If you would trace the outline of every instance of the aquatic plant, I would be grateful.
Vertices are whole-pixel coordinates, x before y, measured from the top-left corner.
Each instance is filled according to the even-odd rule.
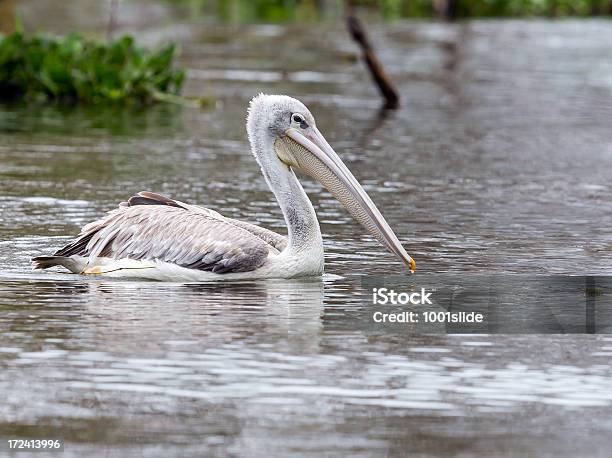
[[[199,12],[216,15],[219,19],[234,22],[268,21],[277,22],[294,20],[301,22],[316,19],[327,14],[333,14],[342,11],[344,5],[376,8],[386,19],[395,19],[405,17],[423,18],[444,15],[445,9],[455,17],[463,18],[478,17],[563,16],[612,15],[612,0],[437,0],[300,0],[166,0],[175,3],[181,3],[189,5],[191,11],[195,14]]]
[[[155,101],[175,101],[185,78],[185,71],[172,67],[176,48],[172,43],[157,50],[147,50],[136,45],[132,37],[125,36],[111,43],[102,43],[74,34],[63,37],[26,36],[21,29],[5,37],[0,37],[0,100],[51,100],[68,103],[149,103]]]

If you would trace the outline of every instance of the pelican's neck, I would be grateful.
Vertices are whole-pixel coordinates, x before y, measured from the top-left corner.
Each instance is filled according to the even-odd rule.
[[[323,257],[323,242],[317,218],[312,204],[293,171],[278,159],[274,150],[273,140],[270,139],[261,143],[252,145],[256,157],[261,167],[263,174],[283,213],[288,230],[288,242],[286,250],[290,255],[308,252],[312,256],[320,257],[321,264]]]

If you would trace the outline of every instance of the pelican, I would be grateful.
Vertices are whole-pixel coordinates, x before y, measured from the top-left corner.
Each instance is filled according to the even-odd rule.
[[[314,118],[304,104],[289,96],[260,94],[252,99],[248,111],[246,127],[252,152],[283,213],[288,231],[287,237],[250,223],[225,217],[213,210],[189,204],[150,192],[140,192],[100,219],[84,226],[77,238],[50,256],[40,256],[32,259],[34,269],[44,269],[54,266],[62,266],[77,274],[170,281],[203,281],[320,276],[324,269],[323,241],[314,208],[294,172],[310,176],[326,188],[365,229],[413,272],[416,265],[367,194],[317,128]]]

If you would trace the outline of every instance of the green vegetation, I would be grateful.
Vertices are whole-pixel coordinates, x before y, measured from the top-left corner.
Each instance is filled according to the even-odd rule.
[[[156,51],[147,51],[135,45],[133,38],[127,36],[108,44],[88,40],[76,34],[54,38],[38,36],[27,37],[19,30],[8,36],[0,39],[0,100],[51,100],[66,103],[108,104],[145,103],[156,101],[175,101],[181,99],[178,95],[185,77],[184,71],[173,68],[172,64],[175,53],[175,45],[169,45]]]
[[[459,18],[480,17],[571,16],[612,15],[612,0],[439,0],[435,2],[431,0],[166,0],[187,5],[195,15],[213,15],[224,21],[233,22],[248,22],[257,21],[270,22],[314,20],[323,16],[338,14],[346,4],[377,9],[383,17],[391,19],[412,17],[425,18],[450,14]],[[438,5],[437,10],[434,3]]]
[[[333,7],[332,3],[339,5],[342,0],[329,0],[324,3],[319,0],[166,0],[167,2],[187,6],[193,17],[212,16],[222,21],[239,23],[262,22],[311,21],[316,20],[327,13],[328,7]]]
[[[566,16],[582,16],[612,14],[612,0],[447,0],[441,3],[451,4],[450,9],[454,10],[454,15],[461,18],[480,17],[518,17],[541,16],[555,17]],[[429,17],[441,13],[435,9],[431,0],[359,0],[354,2],[379,7],[385,16],[397,18],[402,17]]]

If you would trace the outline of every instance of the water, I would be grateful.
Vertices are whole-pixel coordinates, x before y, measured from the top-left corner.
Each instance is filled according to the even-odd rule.
[[[197,110],[165,106],[128,111],[72,109],[18,105],[0,107],[0,436],[62,436],[66,441],[65,456],[175,456],[226,455],[435,456],[606,456],[612,442],[611,337],[579,335],[372,335],[345,325],[361,305],[361,278],[403,273],[400,263],[367,236],[317,183],[303,182],[317,210],[325,239],[327,275],[321,280],[264,281],[229,285],[185,285],[86,279],[58,272],[30,272],[29,257],[59,248],[84,225],[139,190],[154,190],[283,232],[283,219],[250,154],[243,125],[247,101],[258,91],[289,93],[302,99],[314,112],[321,130],[357,176],[417,262],[419,274],[609,274],[612,257],[612,143],[609,126],[612,110],[612,66],[609,60],[612,30],[606,21],[473,22],[457,25],[405,23],[370,24],[374,41],[402,93],[403,109],[392,113],[380,112],[378,97],[342,29],[334,24],[236,27],[207,26],[181,18],[170,27],[164,18],[179,13],[162,3],[140,14],[127,12],[123,20],[145,41],[171,37],[183,42],[182,64],[190,69],[189,94],[215,94],[217,108]],[[65,25],[52,14],[39,14],[46,2],[23,2],[24,23],[35,17],[42,28],[61,31]]]

